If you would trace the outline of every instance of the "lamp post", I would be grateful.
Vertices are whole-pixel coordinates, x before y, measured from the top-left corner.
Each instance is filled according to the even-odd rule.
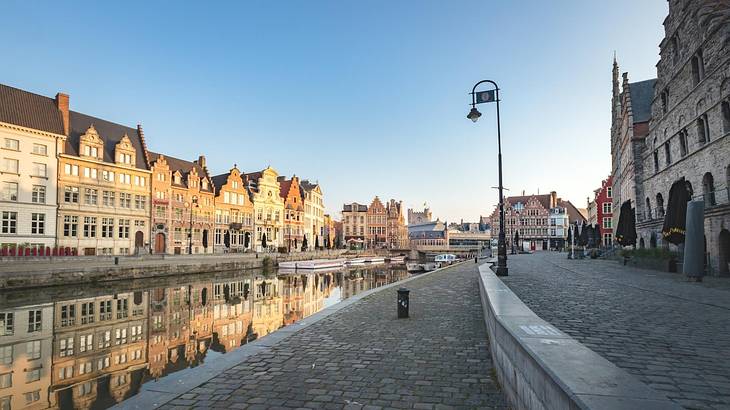
[[[190,218],[189,222],[188,243],[188,254],[192,254],[192,242],[193,220],[193,207],[197,207],[197,203],[198,199],[196,195],[192,197],[192,201],[190,204],[186,203],[187,204],[185,205],[190,207]]]
[[[499,89],[497,84],[491,80],[483,80],[476,83],[473,88],[471,94],[472,98],[471,109],[467,118],[476,123],[481,114],[476,108],[476,104],[481,103],[496,102],[496,113],[498,141],[498,164],[499,182],[498,186],[499,194],[499,209],[500,221],[498,241],[498,248],[497,267],[496,272],[497,276],[507,276],[508,274],[505,232],[504,227],[505,224],[502,167],[501,140],[499,98]],[[494,89],[481,92],[476,92],[476,88],[483,83],[488,83],[493,85]]]

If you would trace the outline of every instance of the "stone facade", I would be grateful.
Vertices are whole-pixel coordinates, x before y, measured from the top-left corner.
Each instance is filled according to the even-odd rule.
[[[316,245],[323,246],[324,228],[324,217],[325,209],[322,190],[318,183],[313,183],[307,180],[302,180],[300,185],[301,189],[301,195],[304,201],[304,234],[307,238],[310,249]]]
[[[343,238],[346,245],[350,247],[357,247],[361,248],[365,246],[367,226],[368,209],[367,205],[360,204],[353,202],[353,203],[344,205],[342,212]]]
[[[254,223],[255,227],[255,239],[254,244],[256,250],[271,250],[284,245],[283,233],[284,223],[284,201],[279,194],[281,190],[279,180],[279,175],[272,167],[268,167],[262,171],[245,174],[245,183],[252,195],[255,215]],[[264,248],[264,235],[266,239]]]
[[[405,218],[403,214],[403,210],[402,201],[398,201],[391,199],[386,205],[387,216],[386,243],[389,249],[408,249],[409,245],[408,231],[405,222]]]
[[[637,184],[634,190],[637,213],[638,246],[669,246],[661,240],[661,229],[670,186],[682,176],[689,182],[688,186],[694,198],[705,201],[705,231],[707,271],[713,273],[725,274],[729,272],[730,250],[730,201],[727,196],[730,185],[730,68],[730,9],[725,2],[714,0],[669,0],[669,16],[664,21],[665,37],[660,44],[660,60],[657,66],[657,78],[651,105],[651,117],[646,138],[636,141],[638,155],[633,155],[634,161],[641,164],[634,173]],[[614,174],[614,207],[621,204],[626,197],[624,189],[626,182],[624,175]],[[615,157],[616,148],[612,142],[612,153]],[[617,199],[617,189],[621,190]]]
[[[408,209],[408,225],[416,224],[420,224],[428,222],[431,222],[432,218],[432,214],[429,208],[424,204],[424,209],[422,212],[413,210],[414,209]]]
[[[214,214],[215,210],[214,199],[215,191],[207,171],[205,157],[200,156],[198,160],[191,162],[151,152],[152,188],[152,225],[151,248],[155,254],[188,254],[213,253]]]

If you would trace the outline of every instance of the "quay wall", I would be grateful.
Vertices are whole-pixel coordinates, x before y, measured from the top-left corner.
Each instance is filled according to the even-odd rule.
[[[496,375],[504,393],[512,406],[518,409],[602,409],[670,410],[682,408],[664,396],[542,319],[535,314],[493,273],[488,264],[482,264],[479,269],[480,293]]]

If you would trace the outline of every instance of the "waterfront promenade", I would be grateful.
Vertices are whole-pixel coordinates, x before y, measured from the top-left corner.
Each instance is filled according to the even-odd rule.
[[[166,409],[189,408],[271,409],[308,408],[312,409],[443,408],[507,408],[502,394],[492,377],[492,365],[479,294],[476,264],[469,262],[418,277],[405,284],[410,290],[410,319],[396,319],[396,287],[391,287],[374,293],[269,346],[243,360],[199,386],[178,395],[164,405]],[[144,386],[152,402],[135,400],[123,403],[124,407],[140,408],[151,406],[156,398],[164,397],[165,393],[155,394],[155,383]]]
[[[509,256],[510,275],[502,279],[524,303],[545,320],[681,405],[693,409],[730,409],[730,279],[709,277],[702,283],[688,283],[680,275],[626,267],[614,261],[592,260],[567,260],[564,253],[539,252],[534,254]]]

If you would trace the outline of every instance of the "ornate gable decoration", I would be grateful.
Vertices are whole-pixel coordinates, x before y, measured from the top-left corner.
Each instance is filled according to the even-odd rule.
[[[80,143],[85,143],[103,145],[103,141],[99,135],[93,124],[91,124],[84,134],[80,138]]]
[[[116,163],[120,164],[124,164],[130,166],[135,166],[136,162],[136,151],[132,144],[130,139],[126,133],[115,147],[115,155]]]
[[[97,159],[103,159],[103,152],[104,142],[93,125],[93,123],[80,138],[79,143],[79,150],[80,156],[91,157]]]

